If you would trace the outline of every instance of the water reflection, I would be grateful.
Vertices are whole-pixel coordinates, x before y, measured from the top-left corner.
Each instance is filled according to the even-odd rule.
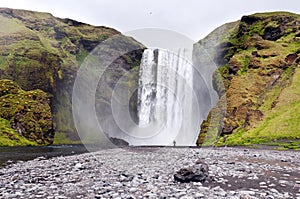
[[[25,161],[37,158],[38,157],[43,157],[47,159],[52,157],[61,156],[66,156],[85,153],[86,153],[92,150],[91,149],[87,150],[84,145],[51,145],[53,146],[23,147],[0,147],[0,167],[19,161]],[[100,150],[99,148],[95,146],[96,147],[91,147],[93,152],[94,151]]]

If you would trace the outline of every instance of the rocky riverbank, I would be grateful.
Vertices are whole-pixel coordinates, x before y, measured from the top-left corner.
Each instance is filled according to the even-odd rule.
[[[234,148],[157,148],[139,147],[135,148],[101,150],[97,152],[65,157],[57,157],[50,159],[38,158],[31,161],[17,163],[0,169],[0,198],[210,198],[234,198],[238,199],[261,198],[271,199],[286,198],[300,198],[300,152],[294,151],[279,151],[252,149]],[[173,175],[180,169],[192,165],[199,160],[207,163],[209,167],[209,176],[204,183],[195,182],[187,183],[175,182]]]

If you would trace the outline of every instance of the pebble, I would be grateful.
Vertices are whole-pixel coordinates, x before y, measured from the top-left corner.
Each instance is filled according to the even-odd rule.
[[[204,194],[200,193],[196,193],[195,196],[197,198],[203,198],[204,196]]]
[[[288,182],[284,180],[279,180],[279,182],[277,183],[282,184],[286,184]]]
[[[102,198],[147,198],[151,199],[162,198],[178,198],[187,199],[191,198],[250,199],[295,198],[300,199],[299,179],[290,173],[300,173],[300,164],[299,151],[280,151],[232,148],[170,148],[166,147],[158,148],[137,147],[126,149],[109,149],[96,152],[64,157],[56,157],[51,159],[39,158],[30,161],[13,163],[0,169],[0,198]],[[206,182],[179,183],[174,181],[173,175],[178,170],[193,164],[200,159],[209,165],[209,177]],[[282,164],[283,160],[289,160],[287,164]]]
[[[137,190],[137,188],[131,188],[130,187],[129,192],[136,192]]]
[[[250,196],[255,195],[255,192],[253,191],[241,191],[240,193],[244,195],[252,195]]]
[[[276,189],[272,188],[269,190],[274,193],[279,193]]]

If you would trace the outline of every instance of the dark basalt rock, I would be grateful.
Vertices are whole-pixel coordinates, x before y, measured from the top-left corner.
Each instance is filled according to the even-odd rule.
[[[57,40],[61,40],[65,38],[66,36],[67,38],[67,34],[59,28],[55,27],[54,28],[55,34],[54,38]]]
[[[175,181],[186,183],[191,182],[205,182],[208,176],[208,165],[205,163],[201,162],[197,162],[195,165],[187,168],[183,168],[176,172],[176,174],[174,174],[174,177]]]
[[[281,26],[274,27],[270,26],[269,26],[265,28],[263,36],[263,39],[268,40],[275,41],[280,38],[284,35],[284,28]]]
[[[216,47],[216,55],[213,60],[217,65],[225,65],[230,59],[235,52],[236,51],[236,47],[231,43],[229,42],[225,42],[223,43],[222,43]]]
[[[87,24],[77,21],[67,18],[63,19],[58,19],[65,23],[70,25],[73,26],[77,27],[82,25],[86,25]]]
[[[118,138],[112,138],[114,137],[110,138],[109,138],[111,142],[115,145],[120,147],[124,147],[129,146],[129,143],[126,141],[122,139]]]
[[[260,20],[261,18],[251,15],[249,16],[244,16],[241,18],[241,22],[244,22],[248,24],[252,24]]]
[[[100,42],[96,40],[81,39],[80,41],[80,45],[81,43],[85,49],[89,52],[90,52],[98,45],[99,45]]]
[[[285,59],[286,62],[290,64],[294,62],[298,57],[298,55],[296,54],[289,54]]]
[[[238,126],[236,122],[231,120],[232,119],[229,119],[225,120],[222,130],[221,135],[227,135],[232,133],[234,129],[236,129]]]

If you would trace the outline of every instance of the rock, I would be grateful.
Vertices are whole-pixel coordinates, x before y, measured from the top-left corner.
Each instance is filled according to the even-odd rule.
[[[266,182],[260,182],[259,185],[266,185]]]
[[[146,197],[144,198],[155,199],[157,198],[157,194],[151,193],[152,192],[148,192],[142,196]],[[165,197],[160,197],[163,198]]]
[[[74,167],[74,168],[79,170],[84,169],[84,168],[83,164],[79,163],[77,163]]]
[[[131,188],[130,187],[129,192],[133,193],[137,191],[139,189],[132,187],[134,188]]]
[[[286,184],[288,182],[285,180],[279,180],[278,183],[281,184]]]
[[[269,26],[265,28],[263,36],[263,39],[268,40],[275,41],[284,35],[284,28],[282,26],[278,26],[272,27],[274,26]]]
[[[255,193],[254,191],[240,191],[240,193],[244,195],[248,195],[252,196],[256,194]]]
[[[129,146],[129,143],[124,140],[119,138],[114,138],[112,137],[108,139],[115,145],[119,147],[125,147]]]
[[[186,192],[179,192],[175,194],[176,198],[180,198],[186,195]]]
[[[272,188],[269,190],[273,193],[279,193],[276,189]]]
[[[204,163],[199,163],[187,168],[183,168],[176,172],[176,174],[174,174],[174,178],[176,181],[183,182],[205,182],[205,181],[208,176],[208,165]]]
[[[202,183],[200,182],[194,182],[193,185],[196,186],[202,186]]]
[[[298,55],[296,54],[289,54],[285,59],[285,60],[288,64],[292,64],[298,57]]]
[[[111,186],[118,187],[122,187],[123,186],[122,183],[118,182],[117,182]]]
[[[262,18],[252,15],[248,16],[244,16],[241,18],[241,22],[244,22],[248,24],[253,24],[253,23],[258,21]]]
[[[218,195],[222,197],[226,197],[227,195],[228,194],[224,191],[220,191],[219,193],[218,191]]]
[[[194,197],[190,196],[182,196],[184,197],[180,197],[180,199],[194,199]]]
[[[120,181],[123,182],[128,182],[133,180],[134,176],[130,174],[122,173],[120,175]]]
[[[118,148],[73,156],[59,157],[43,160],[36,159],[0,168],[0,198],[29,198],[38,195],[42,198],[71,198],[75,196],[79,198],[154,198],[222,198],[243,199],[275,198],[295,198],[300,197],[299,187],[295,186],[294,180],[288,180],[285,187],[281,187],[278,181],[285,180],[284,173],[299,172],[295,169],[299,166],[298,152],[292,151],[259,150],[249,149],[246,154],[242,148],[188,148],[170,148],[164,147],[150,153],[142,151],[132,153],[134,149],[126,150]],[[170,178],[170,170],[177,170],[179,165],[185,165],[201,157],[205,156],[205,162],[210,165],[209,170],[209,177],[205,183],[195,182],[185,184],[179,183]],[[264,189],[259,188],[259,182],[264,182],[268,185],[273,183],[277,186]],[[132,181],[120,182],[120,176],[134,176]],[[226,186],[211,180],[212,176],[221,181],[229,180]],[[281,158],[291,159],[291,164],[281,164]],[[244,168],[253,172],[239,172],[237,168]],[[253,161],[254,154],[261,154],[260,158]],[[248,176],[252,178],[256,176],[257,180],[247,180]],[[152,178],[155,174],[159,174],[159,179]],[[85,167],[88,169],[74,169],[75,166],[79,168]],[[235,164],[226,164],[229,162],[235,162]],[[219,163],[213,166],[214,161]],[[203,164],[200,160],[198,166]],[[229,183],[233,186],[228,188]]]
[[[205,195],[201,193],[196,193],[195,196],[195,198],[203,198]]]

